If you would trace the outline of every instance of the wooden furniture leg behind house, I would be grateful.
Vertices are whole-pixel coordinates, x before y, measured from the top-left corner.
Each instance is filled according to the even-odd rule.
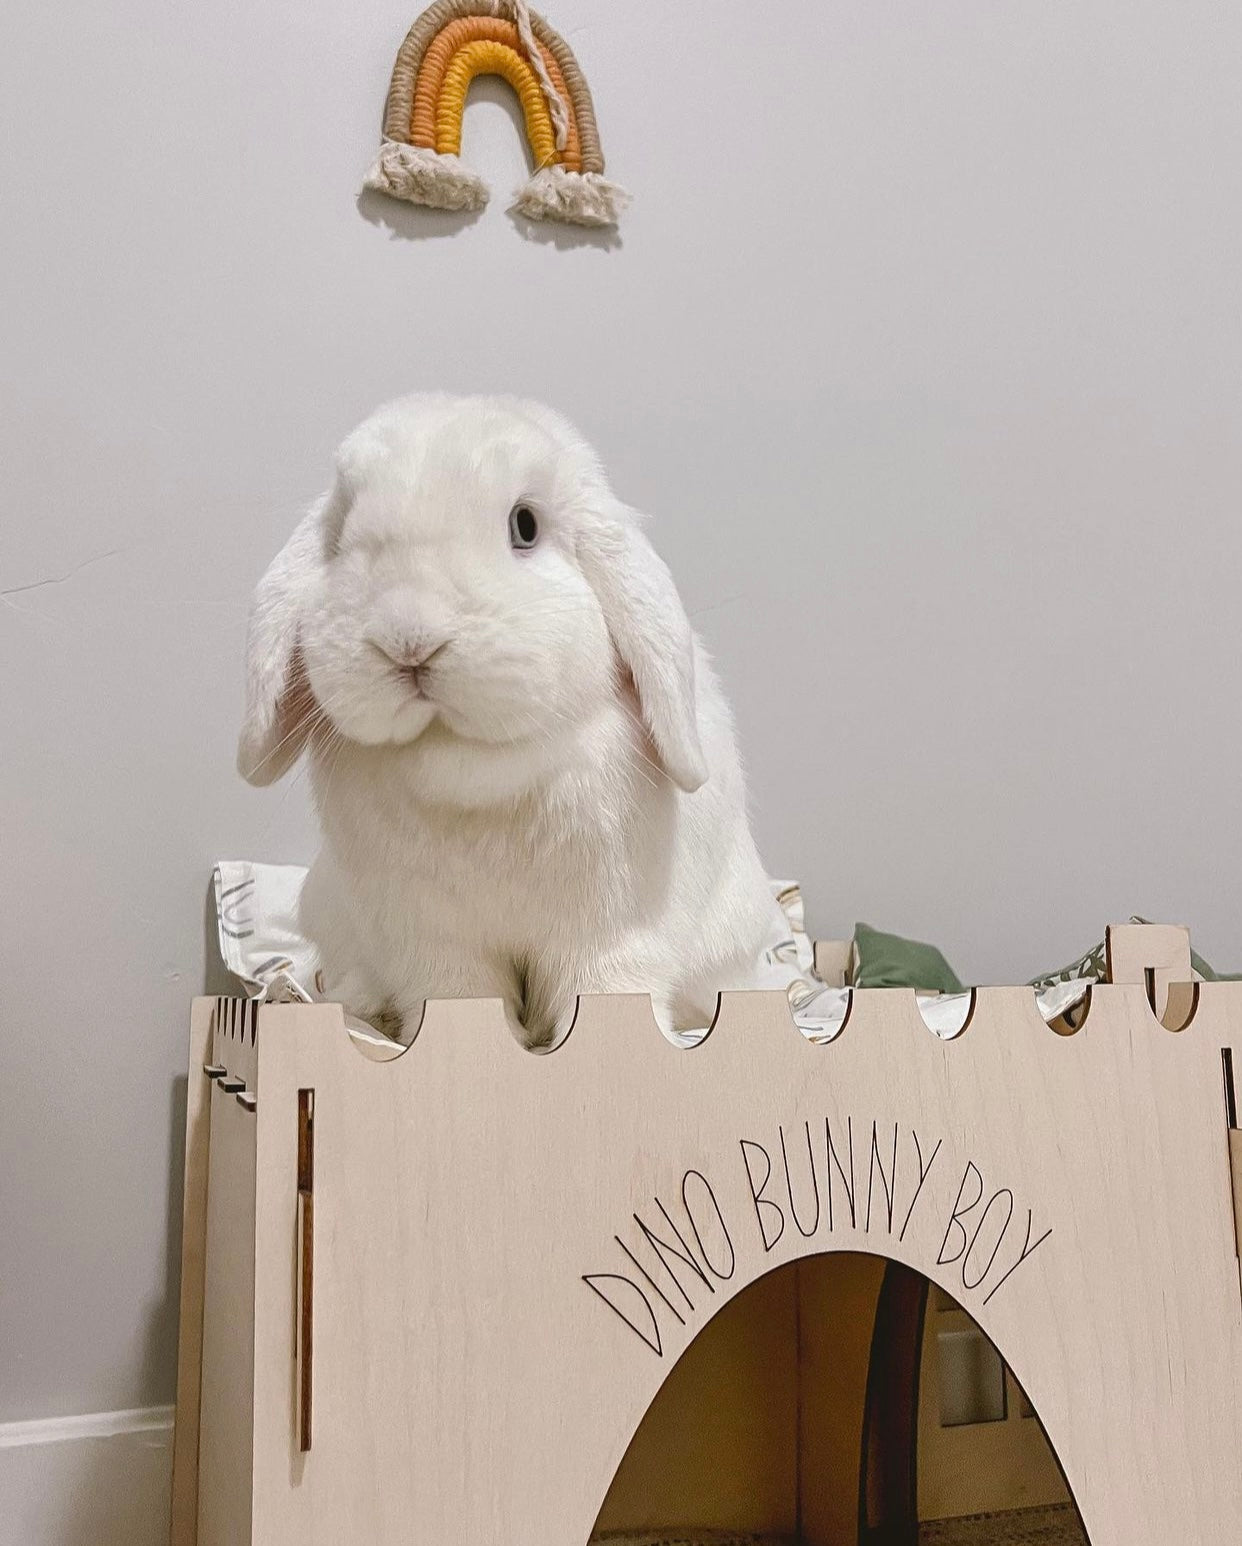
[[[918,1534],[917,1483],[919,1376],[929,1283],[922,1274],[897,1261],[886,1265],[877,1305],[866,1392],[859,1485],[859,1546],[916,1546]]]

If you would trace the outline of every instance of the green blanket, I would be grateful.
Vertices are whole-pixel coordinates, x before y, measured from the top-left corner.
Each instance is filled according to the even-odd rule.
[[[944,993],[964,992],[964,986],[940,950],[934,946],[878,930],[865,923],[857,923],[854,933],[856,963],[853,983],[860,987],[906,987]],[[1104,981],[1106,974],[1106,947],[1102,940],[1068,966],[1033,979],[1031,986],[1041,988],[1072,980]],[[1205,981],[1242,980],[1242,975],[1217,972],[1202,958],[1192,951],[1192,966],[1198,976]],[[1141,923],[1149,921],[1135,917],[1130,922]]]

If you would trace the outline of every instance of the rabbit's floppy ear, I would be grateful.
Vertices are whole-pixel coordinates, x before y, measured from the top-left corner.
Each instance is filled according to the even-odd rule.
[[[621,507],[615,512],[594,514],[577,532],[577,552],[583,571],[596,594],[615,647],[634,680],[643,717],[663,769],[680,788],[690,794],[703,785],[708,775],[697,724],[693,634],[670,572],[639,529],[637,516]]]
[[[246,650],[246,707],[238,745],[237,766],[244,779],[257,786],[275,782],[298,758],[306,742],[315,711],[298,650],[298,631],[308,593],[321,570],[332,531],[338,528],[349,500],[339,479],[336,486],[310,509],[271,564],[256,588],[250,616]]]

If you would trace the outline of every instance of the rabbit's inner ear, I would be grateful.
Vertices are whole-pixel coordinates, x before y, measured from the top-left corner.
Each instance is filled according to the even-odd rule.
[[[298,760],[314,727],[323,717],[312,690],[299,647],[295,646],[286,666],[284,680],[267,724],[260,727],[248,724],[244,727],[238,754],[239,770],[247,781],[258,786],[265,786],[276,781]]]
[[[637,682],[628,663],[618,655],[617,660],[617,686],[618,694],[626,711],[644,733],[648,749],[652,751],[654,757],[659,760],[659,750],[655,746],[654,739],[644,709]]]
[[[663,769],[682,790],[690,794],[705,782],[708,772],[698,735],[695,684],[694,638],[670,572],[635,525],[633,518],[623,514],[620,518],[588,524],[579,535],[579,556],[585,575],[595,591],[618,653],[633,679],[645,724]]]
[[[618,657],[617,668],[617,691],[625,711],[642,737],[641,749],[644,755],[667,773],[664,756],[654,736],[648,717],[645,713],[638,687],[631,670],[625,662]]]
[[[337,477],[325,503],[321,519],[323,559],[336,557],[340,550],[345,523],[356,497],[354,484],[339,470]]]
[[[289,737],[281,752],[287,749],[290,763],[299,756],[315,722],[321,717],[319,707],[311,686],[300,645],[296,645],[292,653],[286,673],[285,684],[278,702],[277,719],[278,734]]]

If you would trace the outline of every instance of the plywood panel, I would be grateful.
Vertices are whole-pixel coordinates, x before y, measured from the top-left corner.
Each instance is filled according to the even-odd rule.
[[[189,1043],[184,1163],[179,1335],[176,1418],[174,1433],[170,1536],[171,1546],[194,1546],[197,1530],[199,1449],[199,1412],[207,1222],[211,1082],[203,1071],[209,1055],[215,1000],[204,998],[197,1000],[192,1008]]]
[[[510,1546],[582,1546],[643,1416],[693,1340],[735,1295],[776,1267],[834,1250],[902,1260],[954,1295],[996,1343],[1046,1421],[1095,1546],[1235,1546],[1242,1510],[1242,1324],[1220,1049],[1242,1047],[1242,987],[1204,984],[1189,1028],[1174,1035],[1155,1022],[1143,986],[1100,986],[1078,1034],[1057,1037],[1041,1021],[1029,990],[981,990],[967,1032],[951,1043],[930,1036],[908,991],[858,992],[844,1033],[827,1047],[804,1041],[779,995],[729,995],[708,1041],[682,1052],[660,1038],[643,998],[586,999],[566,1045],[542,1058],[520,1050],[494,1002],[432,1004],[415,1047],[388,1065],[360,1058],[332,1005],[262,1009],[256,1049],[255,1521],[264,1546],[333,1546],[357,1536],[383,1546],[420,1534],[445,1546],[503,1539]],[[292,1360],[297,1090],[316,1089],[314,1447],[296,1455]],[[249,1141],[230,1115],[221,1125],[228,1143]],[[827,1288],[823,1324],[837,1309]]]
[[[266,1494],[272,1489],[271,1475],[254,1470],[255,1309],[255,1222],[257,1190],[255,1116],[238,1102],[223,1080],[215,1080],[210,1087],[211,1124],[201,1380],[197,1546],[248,1546],[265,1538],[252,1535],[252,1504],[255,1493]],[[289,1358],[288,1335],[261,1350],[266,1363]],[[217,1038],[213,1056],[221,1056]]]

